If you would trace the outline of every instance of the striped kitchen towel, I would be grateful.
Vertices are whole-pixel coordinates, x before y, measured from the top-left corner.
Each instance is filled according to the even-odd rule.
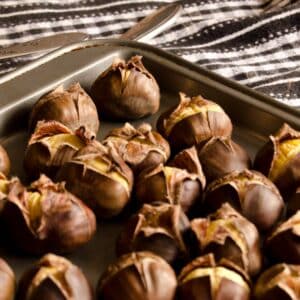
[[[149,41],[149,43],[177,54],[188,60],[196,63],[229,78],[233,79],[267,94],[292,106],[300,106],[300,0],[182,0],[181,2],[184,8],[183,13],[174,26],[159,36]],[[137,20],[149,14],[160,6],[175,1],[169,0],[164,1],[156,0],[119,0],[113,1],[97,0],[0,0],[0,45],[3,46],[59,32],[76,30],[85,32],[94,37],[116,37],[135,24]],[[0,61],[0,74],[12,71],[17,67],[30,61],[34,57],[24,57]]]

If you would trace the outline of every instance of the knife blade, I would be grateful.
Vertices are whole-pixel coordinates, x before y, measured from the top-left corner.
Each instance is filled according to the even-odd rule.
[[[123,34],[122,34],[119,39],[141,40],[145,41],[145,40],[157,35],[165,30],[170,26],[181,12],[182,6],[177,3],[173,3],[160,8],[144,18]],[[29,42],[20,43],[5,47],[0,49],[0,59],[10,58],[20,56],[42,52],[50,50],[83,40],[89,38],[89,35],[81,32],[70,32],[66,33],[61,33],[28,41]]]

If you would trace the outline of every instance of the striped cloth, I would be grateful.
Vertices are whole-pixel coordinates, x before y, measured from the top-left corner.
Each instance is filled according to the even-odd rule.
[[[182,15],[174,26],[159,36],[149,41],[149,43],[179,55],[188,60],[196,63],[229,78],[233,79],[267,94],[292,106],[300,106],[300,0],[181,0],[184,9]],[[3,46],[59,32],[76,30],[85,32],[94,37],[116,37],[135,24],[138,19],[147,15],[160,6],[175,1],[169,0],[164,1],[156,0],[119,0],[113,1],[93,0],[0,0],[0,45]],[[0,75],[13,70],[18,66],[24,64],[34,57],[23,57],[0,61]]]

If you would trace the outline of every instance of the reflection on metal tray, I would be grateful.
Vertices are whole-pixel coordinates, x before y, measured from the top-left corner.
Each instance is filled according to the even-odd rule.
[[[25,148],[28,137],[26,130],[28,114],[33,103],[42,95],[63,82],[66,86],[78,80],[88,91],[91,84],[102,71],[110,65],[115,57],[120,57],[126,59],[134,55],[141,55],[145,65],[156,78],[160,86],[162,94],[160,113],[133,123],[149,122],[154,125],[159,114],[168,107],[177,103],[179,90],[189,95],[199,94],[220,104],[230,116],[234,124],[234,139],[246,148],[252,157],[265,140],[268,135],[278,129],[284,121],[300,130],[300,112],[294,110],[265,95],[261,94],[185,61],[173,55],[150,46],[134,42],[110,40],[96,40],[75,44],[55,51],[33,63],[18,70],[0,79],[0,136],[1,142],[7,149],[13,163],[12,168],[12,175],[17,175],[24,179],[22,163]],[[94,286],[100,274],[108,263],[114,259],[114,246],[116,237],[120,229],[120,224],[112,221],[98,224],[98,231],[96,236],[91,242],[67,257],[80,266],[91,281]],[[11,265],[19,278],[20,274],[38,258],[18,255],[9,250],[1,250],[0,255],[5,257]],[[99,140],[113,127],[121,126],[121,123],[101,122]]]

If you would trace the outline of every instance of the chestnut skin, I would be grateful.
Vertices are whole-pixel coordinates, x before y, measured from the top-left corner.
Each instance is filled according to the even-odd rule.
[[[205,176],[208,182],[215,180],[222,177],[231,172],[236,171],[240,171],[251,168],[251,161],[249,156],[245,149],[236,143],[229,137],[221,137],[220,136],[211,138],[203,145],[197,145],[198,151],[199,159],[201,163]]]
[[[285,300],[295,300],[299,299],[299,295],[300,283],[299,279],[300,277],[300,265],[294,265],[281,263],[276,265],[272,266],[263,272],[259,277],[255,285],[253,293],[254,297],[252,298],[255,300],[272,300],[276,299]]]
[[[97,107],[99,115],[110,120],[135,120],[155,113],[159,109],[160,101],[160,92],[158,84],[153,76],[143,65],[141,56],[134,56],[126,62],[121,59],[116,59],[113,63],[107,70],[100,74],[91,87],[91,95]]]
[[[169,142],[173,153],[176,153],[183,149],[203,142],[214,136],[226,136],[230,137],[232,133],[232,124],[230,119],[220,106],[214,102],[206,99],[199,95],[191,98],[182,93],[179,93],[180,101],[178,105],[169,109],[160,116],[157,122],[157,129]]]
[[[168,263],[176,265],[187,258],[188,253],[184,241],[184,235],[187,231],[189,227],[189,221],[187,217],[183,212],[180,205],[172,205],[164,203],[157,203],[153,205],[144,204],[142,208],[135,214],[130,217],[118,238],[116,248],[118,257],[119,256],[126,253],[137,251],[150,251],[164,258]]]
[[[0,259],[0,300],[12,300],[14,299],[15,291],[15,277],[14,273],[8,264],[1,258]]]
[[[179,276],[178,281],[178,285],[177,300],[215,300],[219,299],[226,300],[250,300],[250,285],[248,276],[240,269],[229,261],[223,260],[220,262],[216,262],[213,254],[212,253],[199,257],[192,261],[186,266],[184,267]]]
[[[29,123],[30,133],[34,130],[38,122],[43,120],[48,121],[54,120],[60,122],[73,131],[83,126],[95,134],[98,132],[100,124],[96,107],[94,103],[90,97],[78,83],[74,83],[66,90],[62,85],[47,94],[42,96],[33,106],[30,116]]]
[[[162,258],[150,252],[132,252],[132,253],[121,256],[116,262],[110,265],[100,278],[97,288],[97,300],[146,300],[173,300],[176,292],[177,282],[175,273],[169,264]]]
[[[207,209],[208,211],[212,212],[219,208],[222,203],[228,202],[243,215],[257,226],[258,229],[265,231],[269,230],[279,221],[282,216],[284,208],[284,202],[276,186],[266,177],[262,174],[255,171],[245,170],[240,172],[235,171],[219,179],[214,181],[208,186],[204,195],[203,204]]]
[[[51,254],[47,254],[40,259],[34,266],[23,274],[20,280],[17,293],[16,300],[40,300],[44,299],[51,300],[93,300],[94,296],[89,283],[82,271],[75,265],[65,258]]]

